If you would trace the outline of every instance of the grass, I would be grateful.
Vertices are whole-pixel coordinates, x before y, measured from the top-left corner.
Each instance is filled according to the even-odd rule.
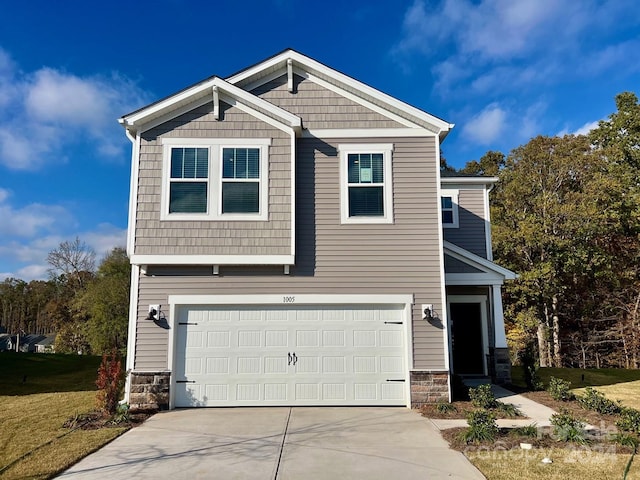
[[[46,479],[67,468],[124,432],[127,428],[104,428],[93,430],[71,430],[63,427],[64,422],[70,418],[93,411],[96,405],[96,392],[95,383],[100,357],[68,355],[0,353],[0,360],[0,431],[0,469],[12,463],[0,476],[3,480],[28,478]]]
[[[94,356],[0,352],[0,392],[4,395],[24,395],[51,392],[96,391],[95,383],[97,372],[102,357]]]
[[[600,386],[596,389],[603,393],[609,400],[620,400],[625,406],[640,410],[640,380],[627,382],[610,385]],[[584,388],[572,390],[576,395],[584,395]]]
[[[584,369],[562,368],[545,368],[538,369],[538,374],[543,383],[547,386],[549,382],[550,377],[560,378],[571,382],[573,388],[578,388],[590,386],[596,387],[640,380],[640,370],[618,369],[609,368],[603,369]],[[522,367],[514,366],[512,369],[512,384],[523,389],[527,387],[524,381],[524,372]]]
[[[597,450],[589,447],[574,447],[570,448],[556,448],[525,450],[517,449],[487,451],[479,449],[465,452],[466,456],[481,470],[488,480],[583,480],[587,478],[596,478],[600,480],[620,480],[630,455]],[[628,476],[629,480],[640,478],[640,465],[635,459],[632,465]],[[552,459],[553,463],[549,464],[540,463],[545,456]]]

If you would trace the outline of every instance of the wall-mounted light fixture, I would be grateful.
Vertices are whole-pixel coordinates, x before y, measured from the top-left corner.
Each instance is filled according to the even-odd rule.
[[[422,307],[423,316],[423,320],[430,321],[434,318],[434,309],[433,304],[423,304]]]
[[[145,319],[151,321],[155,321],[159,320],[160,316],[160,305],[149,305],[149,309],[147,318]]]

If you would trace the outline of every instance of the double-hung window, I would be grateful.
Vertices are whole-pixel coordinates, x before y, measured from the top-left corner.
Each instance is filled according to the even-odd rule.
[[[268,220],[268,150],[271,139],[189,139],[167,138],[162,141],[164,149],[164,165],[161,220]]]
[[[458,228],[459,224],[458,215],[458,190],[442,190],[440,200],[441,204],[440,204],[443,228]]]
[[[339,145],[341,178],[341,223],[393,223],[393,198],[391,172],[391,164],[392,144],[368,144],[364,145],[350,144]]]

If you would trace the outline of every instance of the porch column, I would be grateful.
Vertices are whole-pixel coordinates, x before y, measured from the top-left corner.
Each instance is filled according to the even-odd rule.
[[[505,331],[501,290],[501,285],[492,285],[492,301],[494,322],[495,348],[507,348],[507,343]]]

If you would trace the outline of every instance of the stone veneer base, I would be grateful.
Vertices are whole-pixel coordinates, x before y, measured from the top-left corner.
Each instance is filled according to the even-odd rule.
[[[133,371],[130,374],[129,406],[131,411],[167,410],[169,407],[169,397],[171,372],[167,371],[141,372]]]
[[[411,408],[418,408],[426,404],[431,404],[441,402],[449,402],[449,372],[445,371],[440,372],[412,371],[410,375]]]

